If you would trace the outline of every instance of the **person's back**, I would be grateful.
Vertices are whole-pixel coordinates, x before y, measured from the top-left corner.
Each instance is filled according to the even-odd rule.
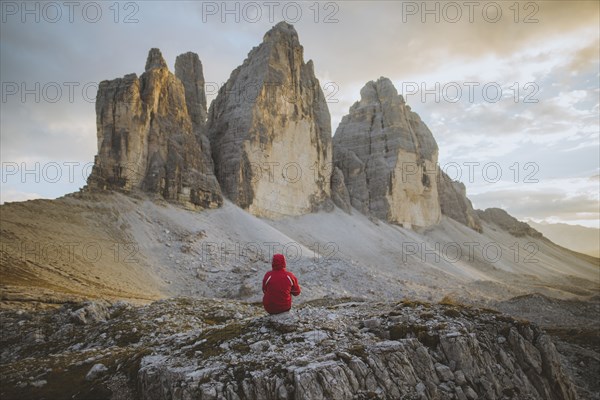
[[[296,296],[300,294],[301,290],[300,286],[294,274],[286,270],[286,264],[285,257],[281,254],[274,254],[272,262],[272,270],[266,273],[263,279],[262,285],[263,293],[263,304],[266,311],[271,314],[279,314],[290,310],[292,303],[291,295]]]

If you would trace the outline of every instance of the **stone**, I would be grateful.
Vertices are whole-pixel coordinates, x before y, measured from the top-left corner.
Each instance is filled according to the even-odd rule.
[[[449,367],[445,365],[437,363],[435,366],[436,372],[437,372],[440,379],[445,382],[452,381],[454,380],[454,375]]]
[[[555,383],[551,391],[564,398],[577,398],[576,390],[570,381],[567,374],[561,365],[560,356],[549,336],[545,334],[541,334],[535,342],[535,345],[538,350],[542,360],[544,378],[550,379]],[[537,386],[539,391],[544,391],[543,384],[538,379]]]
[[[90,381],[94,380],[98,378],[105,373],[108,369],[104,364],[100,363],[94,365],[86,375],[84,380]]]
[[[309,331],[304,333],[303,336],[305,340],[310,342],[319,343],[326,339],[329,337],[327,333],[323,331],[319,330],[312,330],[314,331]]]
[[[440,222],[441,212],[436,181],[438,172],[437,166],[438,148],[433,135],[417,114],[411,111],[388,78],[382,77],[375,82],[370,80],[361,90],[361,99],[350,108],[349,114],[343,117],[333,139],[334,157],[334,165],[342,171],[352,206],[361,212],[389,222],[408,227],[415,226],[429,226]]]
[[[381,325],[381,320],[378,318],[372,318],[364,321],[363,322],[364,327],[369,329],[371,330],[379,328]]]
[[[76,310],[71,313],[71,317],[73,321],[79,324],[85,325],[94,322],[103,322],[107,321],[110,317],[110,312],[107,303],[103,302],[99,302],[89,301],[91,302],[86,302],[84,306]]]
[[[96,100],[98,151],[92,171],[88,180],[88,188],[92,190],[120,190],[126,192],[139,190],[160,195],[165,199],[200,208],[215,208],[222,204],[221,192],[213,171],[209,141],[206,137],[201,119],[206,112],[205,107],[206,103],[203,90],[194,90],[204,84],[199,59],[187,53],[179,58],[178,67],[185,84],[168,70],[166,63],[158,49],[150,49],[145,72],[138,78],[136,74],[129,74],[122,78],[100,83]],[[188,112],[188,103],[192,108],[193,121]]]
[[[465,185],[461,182],[452,180],[445,172],[438,168],[438,177],[437,182],[440,206],[443,214],[469,227],[478,232],[482,232],[481,222],[477,213],[473,208],[471,201],[467,198]]]
[[[455,391],[457,399],[460,400],[467,400],[467,397],[461,387],[455,387]]]
[[[255,352],[259,352],[266,351],[271,345],[269,341],[267,340],[263,340],[254,343],[249,346],[251,350]]]
[[[302,49],[294,26],[281,22],[264,35],[263,43],[251,50],[243,64],[234,70],[210,106],[208,118],[208,129],[217,178],[226,197],[239,206],[258,216],[273,218],[311,213],[330,203],[330,181],[332,156],[330,114],[319,82],[315,75],[312,61],[304,62]]]
[[[458,370],[454,372],[455,381],[457,385],[462,386],[466,384],[467,382],[464,373],[460,370]]]
[[[465,396],[466,394],[467,399],[472,400],[476,400],[479,398],[476,392],[469,386],[464,390]]]

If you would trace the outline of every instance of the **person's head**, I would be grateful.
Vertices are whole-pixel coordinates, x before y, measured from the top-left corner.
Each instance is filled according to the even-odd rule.
[[[275,254],[273,255],[272,264],[272,269],[275,270],[281,270],[286,268],[286,263],[285,256],[282,254]]]

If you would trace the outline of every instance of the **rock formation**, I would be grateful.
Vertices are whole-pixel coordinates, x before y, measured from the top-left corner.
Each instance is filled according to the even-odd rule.
[[[264,35],[263,43],[251,50],[243,64],[235,69],[211,105],[208,118],[209,132],[216,174],[224,194],[236,204],[256,215],[271,217],[306,214],[329,202],[331,166],[331,139],[330,116],[319,82],[315,77],[312,60],[304,63],[302,49],[295,28],[282,21]]]
[[[167,393],[174,393],[173,398],[222,399],[291,399],[485,399],[514,398],[524,399],[565,400],[577,398],[573,384],[561,366],[558,352],[549,337],[537,327],[505,316],[475,309],[405,302],[396,304],[378,303],[375,313],[373,304],[343,304],[328,308],[299,308],[295,316],[235,318],[229,304],[219,304],[220,315],[230,319],[228,323],[198,334],[181,334],[163,345],[161,356],[148,356],[141,360],[138,379],[144,399],[164,399]],[[253,310],[246,308],[237,312],[246,316]]]
[[[159,194],[166,199],[205,208],[218,207],[222,202],[219,186],[214,176],[208,140],[204,137],[204,125],[202,120],[206,112],[201,65],[196,55],[189,53],[178,57],[178,69],[181,80],[170,72],[159,50],[151,48],[146,64],[145,72],[138,78],[134,73],[121,78],[100,83],[96,102],[98,151],[92,173],[88,179],[89,188],[114,189],[127,191],[140,190]]]
[[[164,300],[139,308],[119,302],[109,307],[86,304],[69,304],[37,313],[3,311],[3,371],[2,398],[56,398],[57,392],[64,398],[193,399],[261,400],[266,399],[504,399],[572,400],[577,398],[574,386],[560,363],[560,357],[550,337],[536,326],[498,313],[454,305],[438,305],[411,302],[385,303],[330,301],[330,306],[297,307],[295,315],[265,316],[261,306],[224,300],[179,298]]]
[[[188,52],[177,56],[175,64],[175,76],[180,79],[183,84],[185,92],[185,97],[187,109],[195,132],[199,132],[206,135],[205,128],[207,116],[207,108],[205,90],[205,82],[203,74],[203,68],[200,60],[197,54],[192,52]]]
[[[442,214],[447,216],[473,229],[478,232],[482,232],[481,223],[479,217],[473,207],[471,201],[467,198],[465,185],[458,181],[453,181],[448,175],[438,168],[438,178],[437,182],[440,205]]]
[[[398,93],[389,79],[381,77],[377,82],[370,81],[361,90],[361,99],[352,106],[348,115],[344,116],[333,138],[334,156],[334,164],[342,170],[352,206],[362,212],[390,222],[408,226],[426,226],[438,223],[441,215],[436,183],[438,148],[432,134],[416,113],[412,112]]]
[[[505,210],[498,208],[489,208],[485,210],[477,210],[477,214],[481,220],[494,224],[516,237],[520,237],[529,236],[535,238],[540,238],[544,236],[526,223],[518,220],[509,214]]]
[[[334,167],[331,178],[331,194],[333,202],[339,207],[345,211],[349,213],[351,212],[351,201],[349,193],[346,186],[344,182],[344,176],[342,171],[338,167]]]

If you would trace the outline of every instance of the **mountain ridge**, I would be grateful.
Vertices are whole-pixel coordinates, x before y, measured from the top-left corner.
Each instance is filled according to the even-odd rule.
[[[561,223],[537,223],[533,221],[527,221],[527,223],[542,233],[548,238],[558,244],[571,250],[589,255],[596,258],[600,258],[600,230],[597,228],[593,228],[580,225],[573,225]]]

